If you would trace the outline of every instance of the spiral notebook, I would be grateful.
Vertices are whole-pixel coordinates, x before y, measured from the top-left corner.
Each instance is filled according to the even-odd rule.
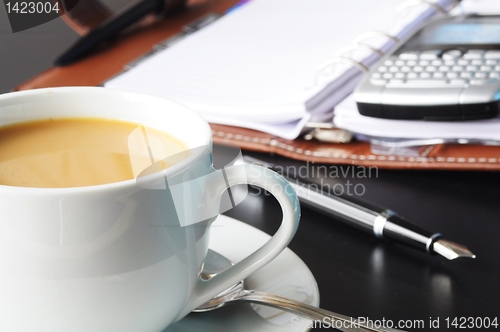
[[[130,90],[159,95],[181,102],[196,110],[210,122],[259,130],[287,139],[295,139],[301,132],[306,123],[312,121],[323,121],[331,116],[333,107],[350,94],[361,77],[363,71],[376,62],[379,56],[393,47],[397,41],[437,14],[446,12],[455,4],[455,0],[424,0],[420,1],[380,0],[335,1],[331,0],[254,0],[183,38],[133,64],[126,71],[105,83],[105,87]]]

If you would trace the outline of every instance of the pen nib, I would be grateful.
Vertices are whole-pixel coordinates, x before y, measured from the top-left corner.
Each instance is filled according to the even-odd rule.
[[[433,244],[433,250],[437,253],[450,260],[455,259],[459,257],[466,257],[475,258],[476,256],[466,247],[462,245],[458,244],[442,239],[440,239]]]

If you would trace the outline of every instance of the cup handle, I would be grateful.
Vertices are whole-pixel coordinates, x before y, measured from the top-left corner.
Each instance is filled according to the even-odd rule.
[[[225,183],[219,185],[224,190],[218,194],[221,195],[230,186],[241,184],[248,184],[260,187],[271,193],[277,200],[281,206],[283,214],[282,222],[277,232],[261,247],[252,254],[228,269],[218,274],[209,280],[199,280],[197,287],[198,291],[197,294],[199,305],[204,303],[241,280],[247,278],[253,273],[267,264],[282,252],[286,247],[294,236],[299,224],[300,216],[300,205],[296,194],[293,188],[283,177],[267,168],[256,165],[251,165],[245,164],[224,168],[225,176]]]

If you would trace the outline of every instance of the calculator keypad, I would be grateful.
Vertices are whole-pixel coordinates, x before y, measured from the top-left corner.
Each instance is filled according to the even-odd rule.
[[[465,85],[480,85],[489,83],[500,80],[500,50],[492,50],[488,51],[478,50],[470,50],[464,53],[458,50],[450,50],[442,54],[438,51],[430,51],[401,53],[399,56],[393,56],[388,59],[371,74],[370,82],[375,85],[384,85],[388,84],[405,86],[422,85],[432,84],[432,86]]]

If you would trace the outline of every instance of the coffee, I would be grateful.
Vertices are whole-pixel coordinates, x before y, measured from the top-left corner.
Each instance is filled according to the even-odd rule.
[[[66,119],[50,119],[14,124],[0,128],[0,185],[48,188],[60,188],[90,186],[110,183],[133,179],[137,174],[137,165],[151,165],[151,156],[145,151],[137,153],[137,143],[133,141],[147,134],[147,144],[152,143],[160,147],[166,156],[189,150],[184,143],[166,133],[133,123],[116,120],[85,118],[70,118]],[[139,144],[139,149],[146,150],[146,146]],[[135,148],[135,152],[131,152],[131,143]]]

